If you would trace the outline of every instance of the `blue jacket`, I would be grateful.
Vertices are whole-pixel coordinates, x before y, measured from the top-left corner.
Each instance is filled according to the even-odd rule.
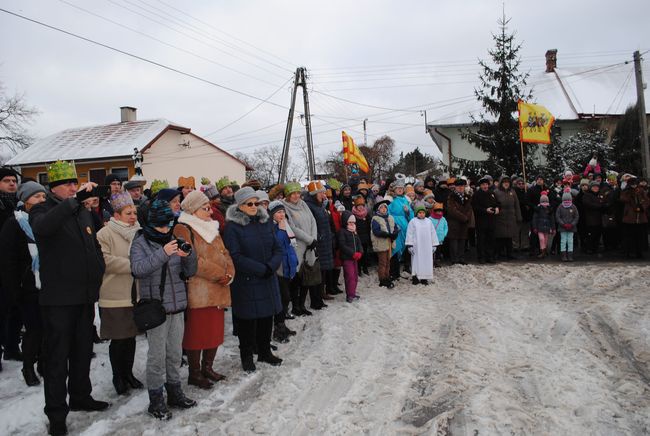
[[[321,270],[330,270],[334,268],[333,239],[330,224],[329,216],[323,205],[317,203],[315,196],[307,194],[303,198],[313,215],[317,225],[318,242],[317,243],[317,252]]]
[[[234,280],[230,287],[231,291],[233,316],[242,319],[252,319],[265,318],[279,313],[282,309],[278,281],[275,272],[281,265],[283,257],[283,249],[275,234],[274,228],[265,209],[259,208],[256,216],[250,217],[238,209],[237,205],[231,205],[226,212],[226,219],[227,223],[223,236],[224,244],[229,251],[236,271]]]
[[[405,196],[396,196],[389,205],[388,212],[393,218],[399,229],[399,233],[396,241],[396,245],[392,252],[392,255],[399,254],[400,257],[405,249],[405,242],[407,229],[409,221],[414,217],[413,211],[409,205],[408,201]],[[403,210],[406,206],[407,211]]]
[[[432,221],[436,230],[436,233],[440,244],[443,244],[444,240],[448,233],[448,227],[447,222],[444,216],[439,219],[433,217],[429,217]]]
[[[281,276],[290,279],[294,277],[297,271],[298,260],[296,252],[286,231],[279,228],[277,224],[274,223],[276,237],[283,249],[282,266],[281,273],[279,269],[278,270]]]

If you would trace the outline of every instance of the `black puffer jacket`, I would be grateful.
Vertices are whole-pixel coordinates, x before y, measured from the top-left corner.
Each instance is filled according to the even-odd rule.
[[[18,303],[33,303],[38,304],[38,289],[36,288],[34,275],[31,268],[32,260],[28,247],[28,242],[33,242],[28,239],[25,233],[20,227],[15,217],[10,217],[5,223],[0,234],[0,268],[0,275],[6,297],[10,305]]]
[[[98,300],[99,291],[103,278],[105,266],[101,248],[97,240],[91,215],[75,198],[60,200],[50,193],[45,202],[34,206],[30,213],[30,224],[34,233],[39,253],[42,288],[39,298],[40,305],[49,306],[91,304]]]
[[[310,195],[306,195],[302,198],[308,206],[313,215],[317,225],[317,232],[318,236],[317,241],[317,252],[319,259],[321,270],[329,270],[334,268],[334,263],[332,245],[332,236],[329,217],[322,204],[320,204],[316,201],[315,196]]]

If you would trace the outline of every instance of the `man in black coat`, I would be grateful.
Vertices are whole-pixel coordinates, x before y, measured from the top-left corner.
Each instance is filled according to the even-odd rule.
[[[69,411],[100,411],[109,407],[108,403],[94,400],[91,395],[92,388],[89,375],[93,341],[94,304],[97,300],[105,268],[102,252],[96,236],[91,215],[76,197],[78,191],[76,173],[73,164],[58,161],[48,167],[49,186],[50,190],[46,201],[33,207],[30,213],[30,223],[34,233],[39,253],[42,288],[39,298],[43,316],[45,363],[44,385],[45,403],[44,411],[50,422],[49,432],[54,435],[67,434],[65,419]],[[95,184],[87,183],[79,186],[79,192],[90,192]],[[69,407],[66,401],[67,394],[71,397]]]
[[[484,177],[478,181],[479,188],[472,198],[472,206],[474,211],[477,236],[477,255],[479,263],[494,263],[496,239],[495,237],[496,217],[499,213],[499,203],[491,189],[491,179]]]
[[[523,251],[529,248],[529,242],[530,224],[532,220],[533,212],[533,208],[531,207],[525,187],[525,181],[520,177],[513,178],[514,189],[518,198],[522,220],[518,225],[518,237],[513,242],[513,248]]]

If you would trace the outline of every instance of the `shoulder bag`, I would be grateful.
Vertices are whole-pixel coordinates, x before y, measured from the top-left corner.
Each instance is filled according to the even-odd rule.
[[[133,316],[135,324],[141,333],[159,326],[165,322],[166,318],[166,311],[163,305],[163,297],[167,273],[168,263],[166,262],[163,266],[161,273],[160,294],[160,300],[152,298],[142,299],[136,302],[136,281],[133,282],[131,293],[133,308]]]

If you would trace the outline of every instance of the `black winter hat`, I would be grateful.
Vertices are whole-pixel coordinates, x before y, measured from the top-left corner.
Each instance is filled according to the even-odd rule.
[[[465,186],[467,185],[467,181],[461,178],[459,178],[455,180],[454,185],[457,186]]]
[[[14,176],[18,181],[18,173],[14,170],[12,168],[6,167],[0,167],[0,180],[1,180],[8,176]]]
[[[111,173],[106,175],[104,181],[104,185],[109,185],[113,182],[115,181],[119,181],[121,184],[121,182],[120,178],[115,174]]]
[[[388,200],[384,200],[377,202],[373,207],[374,212],[377,212],[379,208],[382,204],[386,205],[387,207],[389,206],[391,202]]]

